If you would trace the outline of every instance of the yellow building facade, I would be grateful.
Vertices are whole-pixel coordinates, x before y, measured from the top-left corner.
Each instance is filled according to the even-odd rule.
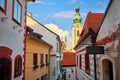
[[[38,34],[39,33],[34,33],[32,29],[28,28],[27,29],[26,45],[26,49],[25,62],[25,80],[48,80],[49,74],[49,68],[48,70],[49,66],[49,54],[52,47],[51,45],[50,45],[46,42],[41,39],[42,35]]]

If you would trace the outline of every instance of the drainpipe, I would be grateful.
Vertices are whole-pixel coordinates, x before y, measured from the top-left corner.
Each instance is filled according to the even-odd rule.
[[[94,58],[94,80],[97,80],[96,67],[96,54],[93,54]],[[91,36],[91,40],[92,46],[95,46],[96,40],[96,35],[93,33]]]

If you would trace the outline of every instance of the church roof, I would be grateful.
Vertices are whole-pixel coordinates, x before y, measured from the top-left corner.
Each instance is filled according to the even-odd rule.
[[[71,52],[64,52],[63,55],[63,62],[62,60],[61,65],[65,67],[70,66],[75,66],[76,64],[76,58],[75,53]]]

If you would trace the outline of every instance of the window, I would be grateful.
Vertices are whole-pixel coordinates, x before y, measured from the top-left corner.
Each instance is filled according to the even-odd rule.
[[[59,52],[59,44],[57,42],[57,52]]]
[[[22,8],[20,2],[19,4],[18,0],[14,0],[14,1],[13,5],[14,3],[13,11],[13,19],[16,23],[20,25],[21,21]]]
[[[74,39],[74,45],[76,45],[76,39]]]
[[[44,66],[44,55],[42,53],[40,56],[40,61],[41,67]]]
[[[69,80],[71,78],[71,74],[69,74]]]
[[[77,32],[77,37],[79,37],[80,36],[80,32],[78,30]]]
[[[42,76],[41,79],[42,80],[47,80],[47,74],[46,74]]]
[[[39,80],[39,78],[35,79],[38,80]]]
[[[22,69],[22,58],[19,54],[17,57],[16,55],[15,62],[15,68],[14,73],[14,77],[17,77],[21,75]]]
[[[76,30],[74,30],[74,37],[76,37]]]
[[[6,0],[0,0],[0,10],[5,13],[6,7]]]
[[[48,63],[48,55],[46,53],[46,66]]]
[[[33,63],[34,67],[33,68],[35,69],[39,67],[37,63],[39,62],[37,62],[38,58],[38,54],[36,53],[34,53],[33,56]]]
[[[76,64],[78,68],[78,56],[76,56]]]
[[[81,63],[82,65],[81,56],[81,55],[79,55],[79,66],[81,70],[82,66]]]
[[[85,54],[85,72],[88,74],[90,74],[90,66],[89,55],[87,54]]]
[[[33,55],[33,65],[37,65],[37,56],[38,56],[35,52]]]

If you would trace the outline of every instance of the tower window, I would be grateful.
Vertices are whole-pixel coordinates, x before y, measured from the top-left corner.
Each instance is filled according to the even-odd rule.
[[[77,36],[81,35],[80,34],[79,30],[78,32],[77,30]]]

